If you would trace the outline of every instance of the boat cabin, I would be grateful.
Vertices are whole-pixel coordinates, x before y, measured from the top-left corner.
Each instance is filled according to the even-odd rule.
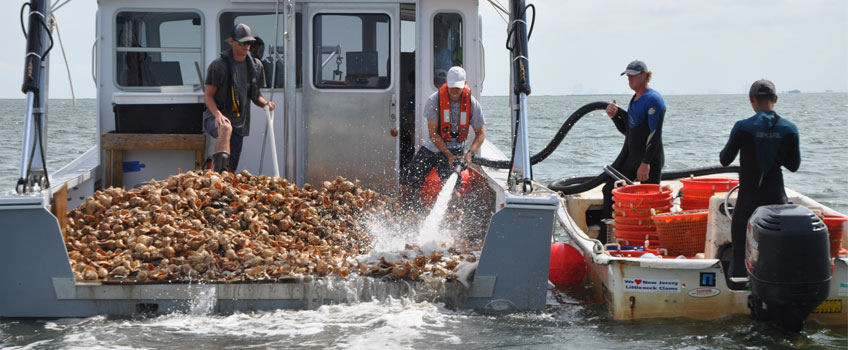
[[[422,103],[445,81],[446,71],[453,65],[465,67],[470,91],[479,99],[483,86],[483,62],[478,1],[389,1],[353,2],[301,1],[293,2],[264,0],[156,1],[102,0],[99,5],[94,76],[98,89],[98,125],[101,141],[101,187],[112,185],[132,186],[203,166],[213,151],[214,139],[202,133],[204,79],[209,64],[229,47],[227,39],[235,23],[246,23],[265,45],[256,57],[264,64],[267,86],[260,91],[264,97],[276,103],[274,122],[275,146],[266,138],[268,119],[263,109],[251,104],[249,135],[245,139],[238,171],[245,169],[252,173],[274,174],[270,148],[275,147],[279,162],[279,174],[300,183],[319,182],[341,176],[360,180],[364,185],[391,194],[398,186],[400,171],[427,135]]]

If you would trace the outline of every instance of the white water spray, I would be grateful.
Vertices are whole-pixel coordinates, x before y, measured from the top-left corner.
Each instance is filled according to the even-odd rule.
[[[451,243],[452,239],[447,232],[440,230],[440,225],[447,210],[448,204],[453,194],[457,182],[458,174],[454,172],[449,177],[439,194],[435,203],[420,229],[417,241],[422,247],[431,242],[440,243]]]

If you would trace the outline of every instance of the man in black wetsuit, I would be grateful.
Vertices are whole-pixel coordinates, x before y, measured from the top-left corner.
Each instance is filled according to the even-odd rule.
[[[779,116],[774,110],[774,105],[777,101],[776,91],[772,81],[761,79],[752,84],[749,94],[749,100],[756,114],[748,119],[737,121],[732,129],[729,140],[720,154],[720,163],[726,167],[740,154],[739,191],[731,223],[732,247],[733,252],[728,277],[746,277],[747,273],[744,266],[747,222],[757,207],[764,205],[787,203],[781,165],[794,173],[800,166],[799,136],[797,127],[791,122]],[[744,285],[728,281],[728,286],[732,289],[742,289]]]
[[[666,107],[662,95],[648,85],[652,75],[644,62],[636,60],[627,65],[626,69],[621,75],[627,74],[629,87],[636,92],[631,99],[627,111],[620,109],[616,104],[615,100],[607,106],[606,112],[620,132],[625,135],[625,143],[617,159],[613,162],[612,166],[626,177],[644,183],[659,184],[664,160],[664,155],[662,141],[662,126]],[[608,181],[603,189],[604,199],[602,214],[602,218],[612,218],[612,196],[611,192],[615,181]],[[607,237],[606,226],[601,224],[598,240],[605,242]]]

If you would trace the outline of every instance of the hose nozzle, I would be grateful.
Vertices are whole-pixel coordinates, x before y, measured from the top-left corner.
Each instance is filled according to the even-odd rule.
[[[463,157],[462,157],[454,161],[454,169],[453,171],[458,174],[459,174],[467,168],[468,164],[465,158]]]

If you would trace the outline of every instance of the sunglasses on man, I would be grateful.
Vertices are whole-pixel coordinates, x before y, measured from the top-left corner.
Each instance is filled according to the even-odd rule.
[[[254,43],[254,41],[236,41],[240,46],[251,45],[255,44]]]

